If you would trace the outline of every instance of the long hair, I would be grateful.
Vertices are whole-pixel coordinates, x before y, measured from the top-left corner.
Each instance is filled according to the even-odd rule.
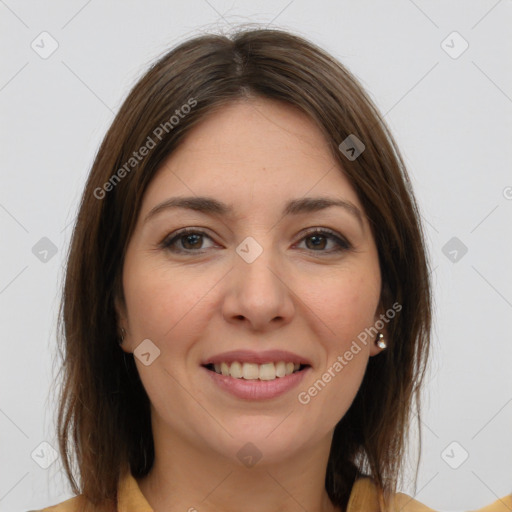
[[[125,252],[135,224],[145,189],[165,159],[176,149],[183,138],[205,116],[234,101],[245,98],[270,98],[297,107],[319,126],[359,198],[369,220],[378,251],[382,280],[381,303],[386,310],[397,301],[403,308],[388,326],[387,349],[378,357],[370,358],[362,384],[348,411],[335,428],[325,479],[326,490],[332,502],[345,510],[355,479],[369,475],[382,490],[395,492],[403,464],[414,401],[420,421],[420,390],[428,359],[431,322],[431,292],[424,236],[417,206],[403,159],[379,112],[354,76],[336,59],[303,38],[280,30],[240,29],[232,35],[203,35],[187,40],[156,61],[132,89],[120,109],[100,146],[85,186],[69,250],[59,321],[59,347],[63,361],[57,424],[61,456],[73,491],[95,503],[115,501],[118,480],[125,467],[137,478],[149,473],[154,460],[149,401],[138,374],[132,355],[119,348],[115,300],[124,301],[121,277]],[[366,145],[359,158],[349,159],[339,146],[352,134]]]

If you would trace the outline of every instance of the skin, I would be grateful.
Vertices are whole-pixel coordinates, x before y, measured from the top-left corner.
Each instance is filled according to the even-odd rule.
[[[183,144],[170,156],[148,186],[123,266],[124,304],[117,303],[120,326],[127,330],[122,349],[132,353],[144,339],[151,339],[161,353],[148,367],[135,358],[140,377],[150,399],[156,462],[148,476],[137,481],[142,492],[155,511],[276,511],[336,511],[325,490],[325,473],[334,428],[350,406],[360,386],[370,357],[381,351],[371,338],[344,368],[305,406],[296,399],[299,392],[307,390],[351,345],[365,328],[373,325],[383,311],[379,304],[381,281],[377,250],[368,222],[356,194],[331,154],[320,130],[309,118],[291,106],[270,100],[236,101],[207,117],[189,133]],[[233,349],[285,349],[307,357],[312,363],[312,371],[298,387],[274,399],[257,402],[236,398],[217,388],[200,365],[205,358]],[[233,206],[234,216],[222,217],[179,208],[163,210],[144,223],[145,216],[158,204],[174,196],[209,196]],[[339,197],[354,204],[362,213],[362,226],[354,215],[340,207],[280,218],[285,202],[304,197]],[[187,226],[207,232],[205,237],[177,239],[173,247],[189,252],[180,255],[158,245],[176,231]],[[353,246],[335,253],[337,242],[303,234],[306,228],[331,228]],[[246,263],[234,250],[249,235],[264,249],[253,263]],[[263,454],[255,466],[245,467],[237,457],[237,451],[249,441]]]

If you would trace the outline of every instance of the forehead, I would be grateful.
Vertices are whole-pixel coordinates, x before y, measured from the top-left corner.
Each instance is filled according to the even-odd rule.
[[[236,161],[248,165],[247,156],[250,155],[255,165],[277,162],[285,162],[293,155],[293,161],[300,159],[311,159],[331,161],[331,157],[328,144],[320,130],[310,118],[293,106],[273,100],[240,100],[227,105],[207,115],[204,120],[191,131],[182,145],[170,158],[176,161],[185,153],[194,152],[200,158],[203,153],[214,154],[220,159]]]
[[[357,196],[339,163],[333,156],[328,143],[319,127],[308,116],[292,106],[278,101],[258,99],[231,103],[209,114],[189,132],[180,146],[166,160],[149,185],[145,195],[143,210],[147,211],[156,203],[164,200],[170,195],[204,195],[215,196],[227,203],[262,207],[266,204],[304,196],[310,192],[316,195],[340,196],[359,205]]]

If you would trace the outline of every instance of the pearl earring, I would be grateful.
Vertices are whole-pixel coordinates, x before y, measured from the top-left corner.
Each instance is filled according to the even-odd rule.
[[[384,349],[388,346],[387,345],[384,340],[384,335],[381,333],[379,333],[377,337],[376,344],[379,348]]]

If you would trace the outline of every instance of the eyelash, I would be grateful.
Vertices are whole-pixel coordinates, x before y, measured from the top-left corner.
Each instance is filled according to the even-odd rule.
[[[183,254],[190,254],[194,253],[198,254],[202,254],[206,251],[202,250],[178,249],[172,247],[175,243],[177,241],[188,235],[199,235],[212,239],[209,235],[203,231],[192,228],[185,228],[168,236],[161,242],[160,247],[174,253]],[[318,253],[324,253],[329,254],[336,253],[352,249],[352,245],[345,239],[337,235],[337,233],[325,228],[320,229],[314,228],[307,231],[301,239],[300,242],[315,235],[318,235],[334,241],[337,244],[338,248],[333,250],[319,250],[321,251],[310,250],[311,252]]]

